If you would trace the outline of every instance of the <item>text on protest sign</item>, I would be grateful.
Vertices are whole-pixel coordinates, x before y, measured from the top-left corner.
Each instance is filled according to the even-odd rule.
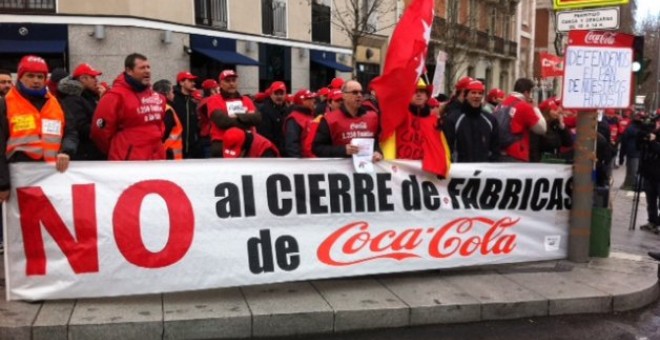
[[[62,175],[46,164],[12,164],[12,198],[7,204],[6,242],[7,246],[8,298],[32,300],[112,296],[170,292],[268,283],[489,264],[561,259],[566,255],[572,181],[570,166],[529,164],[455,164],[448,180],[440,180],[423,172],[418,161],[378,162],[375,173],[355,173],[349,160],[276,160],[240,159],[179,162],[76,163]]]
[[[570,31],[569,36],[569,45],[566,50],[564,65],[564,77],[562,101],[564,107],[574,109],[625,108],[629,107],[632,88],[633,36],[619,33],[588,31]]]

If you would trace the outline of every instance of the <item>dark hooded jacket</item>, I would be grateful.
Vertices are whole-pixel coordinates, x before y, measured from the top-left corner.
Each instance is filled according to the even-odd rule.
[[[58,86],[58,90],[60,94],[60,102],[64,109],[72,115],[75,119],[75,127],[78,132],[79,144],[76,154],[71,158],[74,160],[104,160],[108,157],[100,151],[90,137],[90,131],[95,108],[99,97],[87,90],[83,90],[83,86],[80,82],[69,77],[66,77],[59,82]]]

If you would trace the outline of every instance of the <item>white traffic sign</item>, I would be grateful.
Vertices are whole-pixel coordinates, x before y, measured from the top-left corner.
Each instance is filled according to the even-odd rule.
[[[557,12],[557,32],[568,32],[571,30],[615,30],[619,28],[620,18],[620,14],[618,6],[611,8],[605,8],[589,10],[565,11]]]

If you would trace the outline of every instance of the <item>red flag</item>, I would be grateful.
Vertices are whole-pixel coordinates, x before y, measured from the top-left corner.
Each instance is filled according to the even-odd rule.
[[[408,7],[394,30],[386,56],[383,74],[372,82],[372,87],[375,91],[381,108],[380,122],[381,126],[381,146],[385,156],[390,155],[396,155],[395,134],[397,128],[407,123],[408,107],[411,99],[416,90],[418,81],[425,67],[428,44],[430,39],[433,16],[434,0],[413,0],[412,4]],[[420,131],[424,136],[422,146],[424,151],[422,166],[424,170],[446,178],[450,166],[448,149],[442,133],[431,128]],[[386,149],[395,149],[390,152]]]
[[[549,53],[543,52],[539,53],[541,64],[541,74],[542,78],[563,76],[563,61],[561,57]]]
[[[433,15],[434,0],[414,0],[402,16],[393,33],[387,53],[384,66],[383,74],[372,82],[372,86],[376,93],[381,109],[381,142],[392,136],[396,128],[405,122],[408,106],[416,88],[417,82],[425,67],[426,54],[433,21]]]

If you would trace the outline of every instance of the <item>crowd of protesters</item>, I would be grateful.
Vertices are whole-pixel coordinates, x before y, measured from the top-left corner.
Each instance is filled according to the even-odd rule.
[[[358,81],[335,78],[329,85],[314,92],[305,88],[289,91],[284,82],[274,81],[265,92],[248,96],[238,92],[240,77],[235,70],[223,70],[216,79],[201,79],[186,71],[180,72],[173,81],[165,79],[152,82],[150,63],[146,56],[135,53],[126,57],[123,72],[117,76],[111,86],[97,81],[102,72],[87,64],[78,65],[69,76],[64,70],[54,70],[48,80],[49,70],[44,60],[37,56],[25,56],[18,65],[16,82],[12,83],[10,71],[0,71],[0,132],[0,148],[5,154],[0,160],[0,202],[8,200],[10,184],[8,162],[51,161],[59,172],[66,171],[70,161],[99,160],[148,160],[205,158],[270,157],[306,158],[313,157],[350,157],[360,150],[350,142],[354,138],[379,138],[380,107],[377,93],[370,87],[365,90]],[[576,125],[576,112],[562,108],[561,99],[551,98],[534,105],[535,84],[531,79],[517,79],[510,95],[497,88],[487,90],[482,82],[466,76],[458,80],[450,97],[432,97],[432,87],[423,80],[419,82],[409,104],[404,126],[396,132],[397,146],[396,159],[423,159],[425,138],[438,138],[446,140],[452,162],[571,162]],[[619,166],[626,159],[630,177],[635,175],[639,157],[636,140],[637,125],[644,117],[627,109],[622,114],[606,109],[598,128],[598,185],[608,185],[612,166]],[[375,143],[373,161],[380,161],[383,157],[379,143]]]

